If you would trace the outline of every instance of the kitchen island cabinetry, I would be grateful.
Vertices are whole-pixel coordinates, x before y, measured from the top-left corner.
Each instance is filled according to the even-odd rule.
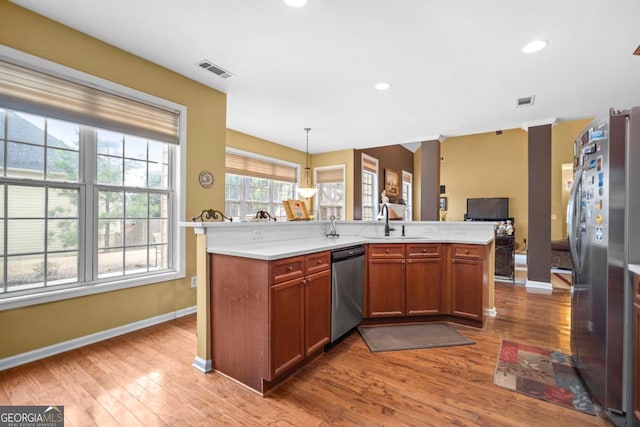
[[[215,254],[211,255],[212,350],[214,366],[217,371],[238,381],[262,393],[309,357],[319,352],[330,340],[331,293],[330,270],[330,252],[326,251],[303,256],[299,256],[270,261]]]
[[[632,315],[633,319],[632,350],[633,367],[632,390],[632,407],[634,422],[640,424],[640,274],[634,274],[633,311]]]
[[[456,244],[451,246],[451,278],[450,282],[451,296],[450,300],[451,304],[450,313],[456,316],[482,321],[483,315],[483,290],[484,286],[483,273],[483,247],[475,245],[462,245]]]
[[[457,320],[476,326],[482,326],[485,317],[484,312],[488,290],[488,266],[485,262],[485,252],[490,252],[490,246],[470,244],[406,243],[369,244],[366,316],[369,323],[375,323],[375,319],[389,318],[393,321],[427,320]]]

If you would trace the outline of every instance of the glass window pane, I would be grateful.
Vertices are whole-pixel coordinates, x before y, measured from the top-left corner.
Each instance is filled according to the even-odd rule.
[[[44,265],[44,254],[37,254],[39,255],[11,256],[6,258],[8,275],[7,279],[8,291],[13,291],[43,287],[44,274],[45,270]]]
[[[148,248],[146,247],[142,247],[126,249],[125,255],[125,273],[131,274],[132,273],[137,273],[144,272],[148,270]]]
[[[0,109],[0,138],[4,138],[5,123],[5,119],[6,111],[2,109]]]
[[[79,149],[79,141],[80,125],[51,119],[47,119],[47,145],[51,147],[58,147],[78,151]]]
[[[128,158],[132,158],[136,159],[147,160],[147,140],[143,138],[132,136],[126,135],[124,145],[125,151],[124,156]]]
[[[148,235],[147,220],[135,219],[137,220],[127,220],[125,223],[125,246],[131,246],[148,245]]]
[[[79,190],[71,189],[49,188],[48,191],[48,217],[59,217],[57,218],[68,217],[77,218],[79,215],[78,202],[79,194]]]
[[[4,141],[0,141],[0,176],[4,176],[5,166],[5,154],[4,156],[5,151],[4,146],[5,148],[5,143]]]
[[[150,219],[149,222],[150,239],[150,243],[154,244],[161,243],[168,243],[168,220],[164,219]]]
[[[124,215],[124,192],[108,191],[99,191],[98,196],[98,218],[122,218]]]
[[[7,254],[19,254],[45,252],[45,223],[44,219],[25,219],[23,220],[9,220],[7,230]]]
[[[125,176],[124,183],[125,186],[134,187],[147,187],[147,162],[141,161],[131,160],[125,159],[124,164],[124,172]]]
[[[102,156],[99,155],[97,159],[97,183],[100,184],[121,186],[123,182],[123,164],[121,158]]]
[[[47,251],[58,251],[78,248],[78,233],[79,221],[74,219],[64,219],[60,220],[48,220],[47,239]]]
[[[79,171],[79,152],[56,149],[47,149],[47,179],[56,180],[76,182],[78,181]]]
[[[5,236],[4,229],[4,219],[0,220],[0,257],[5,254],[4,253],[4,242]],[[1,280],[3,274],[3,270],[0,270],[0,278]]]
[[[149,216],[153,218],[167,218],[169,213],[168,210],[168,195],[164,194],[149,194]]]
[[[11,185],[7,187],[8,195],[8,218],[44,218],[45,214],[45,188],[39,187],[17,186]]]
[[[168,164],[168,148],[167,144],[153,141],[149,141],[148,150],[148,160],[152,162]]]
[[[5,185],[1,185],[0,183],[0,218],[4,218],[5,214],[5,196],[4,198]]]
[[[98,225],[98,248],[105,248],[120,247],[124,244],[122,238],[123,234],[124,224],[123,220],[99,220]]]
[[[164,245],[153,245],[149,247],[149,266],[150,270],[157,269],[168,269],[168,245]]]
[[[121,133],[113,132],[108,131],[99,129],[97,132],[97,150],[98,154],[105,154],[113,156],[123,156],[123,136]]]
[[[128,218],[146,218],[148,215],[148,194],[139,192],[126,192],[125,208],[126,216]]]
[[[46,278],[47,276],[47,286],[59,285],[76,282],[78,281],[78,253],[76,251],[72,252],[54,253],[48,255]]]
[[[102,249],[98,251],[98,278],[103,278],[107,277],[120,276],[124,273],[123,259],[124,249]]]
[[[10,111],[8,111],[7,134],[7,139],[14,141],[25,142],[40,145],[44,145],[44,138],[45,118],[29,114]]]
[[[38,146],[19,143],[9,142],[7,146],[6,172],[7,176],[40,179],[44,177],[44,148]]]

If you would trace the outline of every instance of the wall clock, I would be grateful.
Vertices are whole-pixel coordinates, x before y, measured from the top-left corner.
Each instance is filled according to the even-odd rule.
[[[209,188],[213,186],[214,182],[214,178],[213,174],[209,171],[207,170],[203,170],[199,175],[199,182],[201,186],[205,188]]]

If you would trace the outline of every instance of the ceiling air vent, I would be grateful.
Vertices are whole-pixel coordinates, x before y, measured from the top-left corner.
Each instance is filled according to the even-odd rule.
[[[633,55],[640,56],[640,45],[634,50]]]
[[[214,64],[208,60],[202,60],[197,64],[201,67],[215,74],[224,79],[232,78],[234,75],[221,67]]]
[[[528,107],[533,105],[534,103],[535,96],[533,95],[531,96],[517,99],[516,107],[519,108]]]

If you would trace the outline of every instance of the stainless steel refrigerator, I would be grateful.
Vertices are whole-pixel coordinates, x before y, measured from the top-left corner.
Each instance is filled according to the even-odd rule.
[[[640,182],[636,182],[634,169],[640,168],[640,107],[622,111],[611,110],[607,118],[594,121],[576,138],[574,148],[574,180],[567,214],[569,241],[573,264],[571,347],[573,359],[590,392],[616,425],[630,425],[631,384],[632,282],[627,266],[630,262],[635,263],[640,255],[639,222],[637,207],[640,202]]]

